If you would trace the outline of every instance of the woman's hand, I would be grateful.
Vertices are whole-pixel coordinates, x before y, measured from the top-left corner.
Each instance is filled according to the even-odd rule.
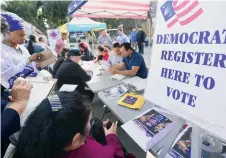
[[[29,57],[30,62],[37,61],[35,62],[40,62],[44,61],[45,56],[43,55],[45,54],[40,53],[36,53],[32,55]]]

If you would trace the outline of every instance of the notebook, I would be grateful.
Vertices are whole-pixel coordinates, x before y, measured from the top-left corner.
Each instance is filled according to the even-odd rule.
[[[144,97],[140,95],[128,93],[126,93],[126,94],[122,96],[118,102],[119,105],[127,107],[133,109],[140,109],[138,110],[142,109],[143,106],[145,102]]]
[[[134,119],[129,121],[123,125],[122,126],[122,127],[129,136],[145,151],[147,151],[160,141],[162,139],[167,136],[168,133],[175,127],[175,123],[171,120],[153,108],[146,111]]]

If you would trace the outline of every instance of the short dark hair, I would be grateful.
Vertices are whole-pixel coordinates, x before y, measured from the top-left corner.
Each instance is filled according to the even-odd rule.
[[[64,58],[66,54],[67,53],[69,52],[69,49],[67,48],[63,48],[62,53],[61,53]]]
[[[113,48],[119,48],[120,46],[121,45],[117,42],[116,41],[113,45]]]
[[[41,41],[46,40],[45,36],[41,36],[43,35],[39,36],[39,39],[37,40]]]
[[[128,49],[133,50],[133,48],[132,48],[130,43],[126,42],[124,43],[122,43],[120,47],[124,47],[126,50],[130,50]]]
[[[122,32],[123,30],[124,29],[120,28],[117,30]]]

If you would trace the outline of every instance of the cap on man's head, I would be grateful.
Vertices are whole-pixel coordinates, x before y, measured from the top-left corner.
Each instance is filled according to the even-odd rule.
[[[68,58],[72,56],[81,56],[80,50],[76,49],[72,49],[68,52],[68,56],[67,54]]]
[[[142,28],[142,26],[140,25],[138,25],[138,28]]]

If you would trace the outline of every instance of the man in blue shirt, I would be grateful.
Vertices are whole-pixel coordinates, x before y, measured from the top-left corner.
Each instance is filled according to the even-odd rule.
[[[134,50],[133,49],[130,44],[131,43],[123,43],[120,48],[121,54],[123,57],[122,63],[120,65],[116,66],[110,68],[110,72],[113,74],[118,74],[126,76],[131,76],[129,77],[136,76],[146,79],[144,78],[147,78],[147,74],[148,74],[146,65],[144,61],[144,58]]]
[[[137,48],[137,33],[138,33],[136,29],[137,28],[133,28],[132,32],[130,33],[131,43],[132,48],[136,50]]]

